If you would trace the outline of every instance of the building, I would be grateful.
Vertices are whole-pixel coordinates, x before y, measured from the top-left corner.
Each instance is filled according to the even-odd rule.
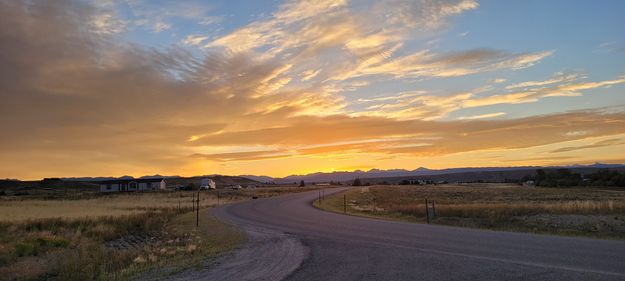
[[[207,178],[203,178],[201,181],[200,185],[200,189],[204,190],[215,189],[216,189],[216,182],[211,179]]]
[[[163,178],[145,178],[141,179],[121,179],[101,181],[100,184],[100,192],[132,192],[136,191],[157,190],[162,190],[166,189],[166,180]]]

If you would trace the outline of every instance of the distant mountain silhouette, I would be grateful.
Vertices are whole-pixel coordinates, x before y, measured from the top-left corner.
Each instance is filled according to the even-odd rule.
[[[351,171],[320,172],[302,175],[292,175],[281,178],[274,178],[266,176],[244,175],[240,176],[262,182],[289,183],[298,182],[302,180],[308,183],[316,182],[320,182],[341,181],[339,182],[350,181],[359,178],[363,179],[368,178],[382,179],[383,178],[396,178],[426,176],[433,176],[451,174],[486,172],[499,172],[544,169],[569,168],[572,169],[594,169],[617,168],[625,168],[624,164],[610,164],[597,163],[590,165],[552,166],[529,166],[507,167],[470,167],[441,169],[435,170],[422,167],[413,170],[399,169],[393,169],[387,170],[373,169],[366,171],[359,170]]]

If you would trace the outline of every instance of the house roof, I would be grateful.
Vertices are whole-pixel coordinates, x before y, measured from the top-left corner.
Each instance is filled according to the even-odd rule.
[[[145,183],[160,182],[164,180],[164,178],[142,178],[140,179],[120,179],[108,180],[100,181],[100,184],[112,184],[127,183],[134,182],[141,183]]]

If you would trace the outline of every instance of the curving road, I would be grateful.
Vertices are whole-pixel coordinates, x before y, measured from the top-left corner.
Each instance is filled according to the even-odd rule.
[[[306,254],[302,256],[302,251],[289,250],[296,253],[293,258],[285,257],[285,250],[276,254],[289,270],[287,274],[277,275],[267,279],[284,278],[288,280],[513,280],[625,280],[625,241],[616,241],[491,231],[389,221],[349,216],[318,210],[310,205],[319,193],[315,191],[226,205],[215,209],[212,213],[220,219],[245,229],[283,235],[298,239],[304,246]],[[254,249],[251,245],[246,249],[267,260],[271,254],[267,247]],[[238,260],[240,272],[245,271],[247,262],[259,262],[252,257],[250,261]],[[325,193],[340,192],[340,188]],[[250,279],[263,279],[260,275]]]

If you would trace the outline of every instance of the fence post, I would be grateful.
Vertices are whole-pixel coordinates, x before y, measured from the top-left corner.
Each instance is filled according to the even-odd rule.
[[[426,220],[428,224],[430,223],[429,208],[428,204],[428,200],[429,199],[425,198],[425,202],[426,216]]]
[[[220,195],[218,190],[216,190],[217,196],[217,206],[221,205],[220,204]]]
[[[195,193],[192,193],[193,198],[192,199],[192,211],[195,211]]]
[[[196,203],[197,201],[196,214],[196,227],[200,226],[199,225],[199,195],[200,195],[198,190],[197,196],[197,200]]]
[[[433,208],[432,207],[433,213],[433,218],[437,218],[437,214],[435,200],[432,200],[432,204]]]
[[[347,212],[346,199],[346,194],[344,194],[344,214],[348,213]]]
[[[322,203],[321,195],[321,191],[319,189],[318,193],[318,197],[319,205],[323,204]]]
[[[373,213],[377,212],[376,211],[376,205],[375,196],[373,199]]]

